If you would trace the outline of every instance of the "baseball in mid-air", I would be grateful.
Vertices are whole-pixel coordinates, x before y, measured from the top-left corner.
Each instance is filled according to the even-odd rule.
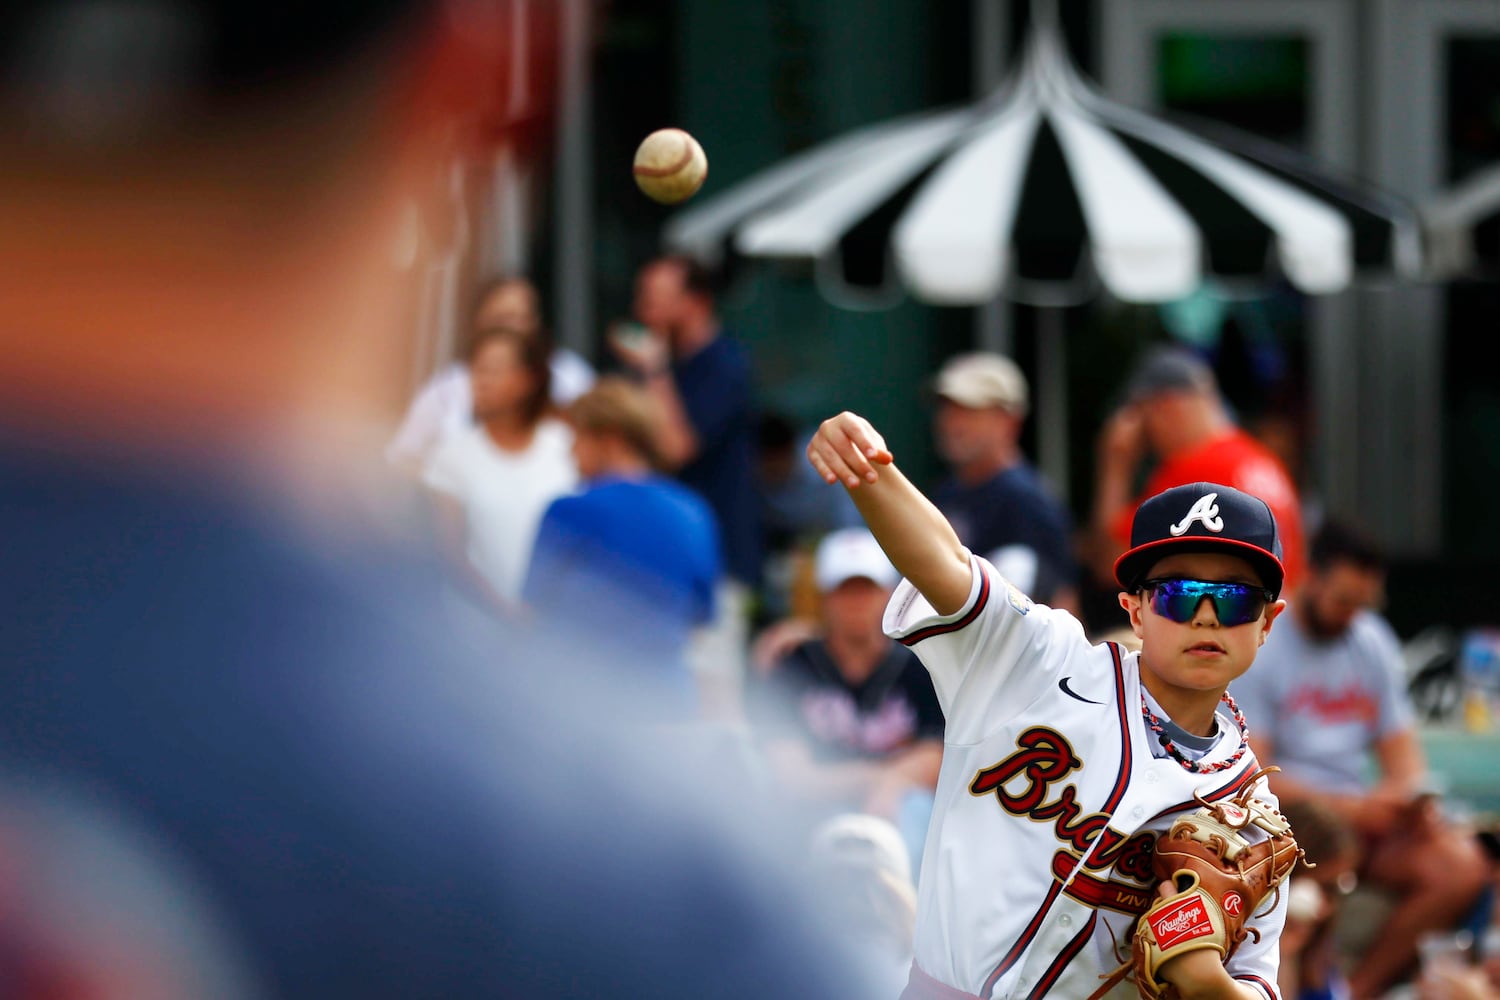
[[[675,204],[686,200],[698,191],[706,178],[708,166],[705,154],[700,144],[691,135],[679,128],[662,128],[651,133],[641,142],[635,154],[633,171],[636,183],[647,196],[662,204]]]

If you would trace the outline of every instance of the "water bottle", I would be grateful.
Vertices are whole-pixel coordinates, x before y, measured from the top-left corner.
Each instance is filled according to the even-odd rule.
[[[1465,728],[1472,732],[1485,732],[1492,728],[1496,706],[1500,703],[1500,631],[1492,629],[1476,629],[1466,633],[1459,660],[1460,689],[1462,697],[1462,709]]]

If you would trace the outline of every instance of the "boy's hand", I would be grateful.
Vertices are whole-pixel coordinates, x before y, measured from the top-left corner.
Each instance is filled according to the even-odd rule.
[[[1234,983],[1216,952],[1210,949],[1201,949],[1183,954],[1164,962],[1158,972],[1159,978],[1175,987],[1178,1000],[1193,1000],[1198,997],[1211,998],[1238,995]]]
[[[857,488],[862,482],[873,483],[879,479],[876,465],[889,465],[893,458],[882,437],[867,420],[853,413],[846,411],[823,422],[807,446],[807,456],[815,471],[829,484],[840,482],[850,489]]]

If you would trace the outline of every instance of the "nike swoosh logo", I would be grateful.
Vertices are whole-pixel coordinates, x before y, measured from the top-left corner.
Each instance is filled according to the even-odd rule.
[[[1097,705],[1103,705],[1104,703],[1085,698],[1074,691],[1069,685],[1070,677],[1064,677],[1059,680],[1058,685],[1062,692],[1070,697],[1085,703]]]

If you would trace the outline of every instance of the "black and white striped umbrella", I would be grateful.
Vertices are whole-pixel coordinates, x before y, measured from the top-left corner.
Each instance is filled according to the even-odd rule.
[[[1421,210],[1424,231],[1427,241],[1427,274],[1434,279],[1472,279],[1493,280],[1500,277],[1500,164],[1478,171],[1423,204]]]
[[[1186,297],[1209,277],[1228,288],[1283,277],[1303,292],[1318,294],[1343,290],[1361,271],[1413,277],[1421,267],[1416,213],[1388,196],[1322,173],[1282,148],[1234,134],[1210,137],[1106,100],[1070,65],[1056,27],[1044,19],[1033,30],[1017,72],[989,98],[967,107],[936,111],[865,128],[799,154],[668,219],[662,235],[667,246],[718,264],[728,255],[813,261],[818,282],[831,300],[852,307],[889,305],[906,293],[932,304],[973,305],[1003,298],[1042,305],[1078,304],[1103,290],[1126,302],[1164,302]]]

